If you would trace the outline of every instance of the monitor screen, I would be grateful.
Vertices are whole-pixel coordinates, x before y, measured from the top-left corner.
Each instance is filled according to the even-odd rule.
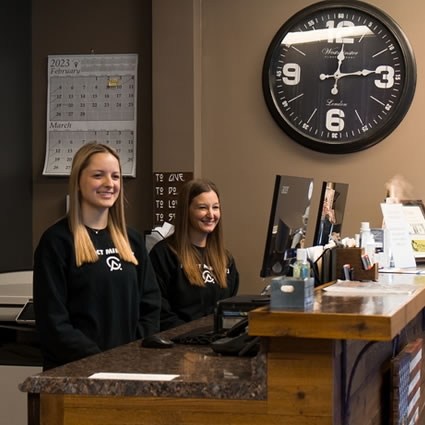
[[[313,179],[309,178],[281,175],[277,175],[275,181],[271,210],[266,240],[266,244],[260,276],[265,277],[290,275],[290,264],[296,255],[296,249],[304,245],[309,213],[310,203],[313,191]]]
[[[319,245],[326,245],[329,241],[329,237],[334,233],[341,236],[341,232],[343,221],[345,207],[348,191],[348,184],[324,181],[322,187],[315,232],[313,243],[314,246]]]

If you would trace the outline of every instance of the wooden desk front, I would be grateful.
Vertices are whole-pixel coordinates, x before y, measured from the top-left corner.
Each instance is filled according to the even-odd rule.
[[[338,425],[344,423],[344,408],[349,406],[350,425],[388,425],[390,415],[390,360],[397,344],[394,338],[399,336],[399,347],[424,335],[423,309],[425,305],[425,276],[392,274],[379,276],[380,281],[396,284],[414,284],[419,287],[414,294],[390,294],[370,296],[358,295],[331,295],[322,290],[316,291],[313,311],[272,311],[267,307],[257,309],[249,313],[249,334],[264,336],[268,340],[267,351],[268,400],[275,399],[280,406],[285,406],[291,415],[290,422],[304,416],[304,423]],[[369,341],[379,342],[369,347],[361,359],[353,379],[348,406],[343,405],[349,377],[358,356]],[[422,395],[421,402],[422,410],[425,402]]]
[[[420,276],[386,276],[396,281],[413,282],[419,287],[415,295],[359,296],[330,297],[321,290],[316,292],[313,312],[271,312],[266,307],[251,311],[249,317],[249,333],[264,337],[264,352],[254,359],[218,357],[207,348],[176,347],[169,350],[141,350],[137,342],[26,379],[21,389],[30,394],[32,424],[52,425],[167,424],[226,425],[231,424],[342,425],[342,399],[341,374],[350,371],[359,352],[369,340],[380,341],[370,349],[360,363],[352,388],[350,425],[387,425],[383,394],[389,391],[385,381],[393,348],[392,339],[402,332],[401,340],[410,341],[423,334],[421,310],[425,304],[425,278]],[[86,377],[95,372],[121,372],[170,373],[177,368],[182,375],[180,379],[171,384],[162,383],[100,382],[95,384]],[[347,371],[343,370],[343,342],[347,341]]]

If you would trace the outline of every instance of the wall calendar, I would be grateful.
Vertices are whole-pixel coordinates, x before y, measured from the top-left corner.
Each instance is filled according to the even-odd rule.
[[[65,176],[70,174],[73,156],[83,144],[92,142],[108,144],[115,148],[120,156],[123,176],[136,177],[137,80],[138,54],[111,54],[103,55],[91,54],[89,55],[56,55],[48,56],[48,77],[46,154],[43,175]]]

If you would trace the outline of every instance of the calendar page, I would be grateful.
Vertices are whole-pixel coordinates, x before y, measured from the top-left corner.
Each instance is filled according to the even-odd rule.
[[[48,56],[48,86],[46,154],[43,175],[69,175],[74,154],[84,144],[92,142],[107,144],[115,148],[120,156],[123,176],[136,177],[136,163],[137,91],[137,76],[138,58],[137,54],[117,54],[99,55],[92,54],[88,55],[58,55]]]

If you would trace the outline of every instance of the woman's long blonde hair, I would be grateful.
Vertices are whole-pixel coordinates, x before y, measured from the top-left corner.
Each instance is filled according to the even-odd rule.
[[[203,263],[212,268],[211,272],[219,286],[223,288],[227,287],[227,267],[230,255],[226,251],[224,247],[222,224],[221,217],[214,230],[208,236],[203,258],[202,259],[198,249],[192,245],[189,235],[190,211],[190,206],[193,199],[202,193],[207,192],[214,191],[220,200],[220,197],[216,185],[211,181],[204,179],[196,179],[185,183],[180,191],[177,204],[174,234],[169,239],[169,246],[178,257],[181,263],[186,276],[191,284],[197,286],[205,286],[202,276],[202,271],[199,266]]]
[[[111,147],[103,144],[90,143],[84,145],[78,150],[73,159],[69,184],[69,191],[70,199],[68,216],[70,227],[74,237],[76,263],[78,267],[85,263],[92,263],[98,261],[98,255],[83,222],[81,206],[81,193],[79,188],[79,184],[82,171],[87,168],[93,155],[100,153],[108,153],[114,156],[120,164],[120,158],[116,151]],[[108,228],[110,232],[112,240],[122,260],[136,264],[139,264],[133,253],[129,241],[126,226],[124,210],[124,204],[123,181],[120,165],[120,191],[117,200],[109,210],[108,221]]]

